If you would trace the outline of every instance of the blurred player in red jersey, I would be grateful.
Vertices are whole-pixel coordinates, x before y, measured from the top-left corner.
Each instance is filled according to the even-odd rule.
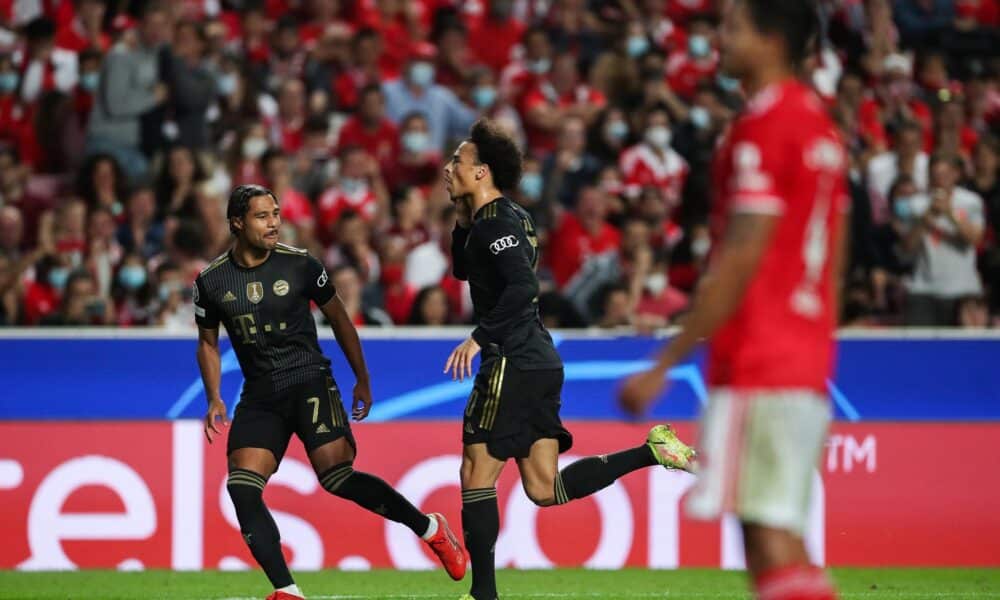
[[[619,394],[623,407],[636,414],[644,410],[663,392],[666,373],[704,338],[709,338],[708,359],[709,400],[702,421],[698,482],[687,501],[687,510],[698,518],[715,518],[726,512],[735,513],[742,523],[748,569],[760,600],[832,600],[836,593],[822,571],[810,565],[803,541],[813,474],[832,417],[826,390],[833,369],[838,308],[837,285],[842,271],[847,210],[846,156],[833,124],[815,93],[797,78],[819,32],[815,8],[809,0],[733,0],[726,12],[721,41],[723,70],[740,79],[750,101],[717,150],[712,180],[718,185],[714,206],[714,228],[720,242],[680,333],[661,351],[653,368],[627,379]]]

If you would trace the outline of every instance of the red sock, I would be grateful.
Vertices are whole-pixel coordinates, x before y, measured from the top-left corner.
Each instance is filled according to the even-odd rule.
[[[832,585],[822,569],[807,565],[790,565],[769,570],[756,577],[754,582],[757,600],[836,600],[836,595]]]

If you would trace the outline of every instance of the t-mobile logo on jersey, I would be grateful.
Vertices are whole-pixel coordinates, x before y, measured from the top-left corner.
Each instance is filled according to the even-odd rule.
[[[515,247],[519,245],[519,241],[514,235],[509,235],[497,239],[490,245],[490,249],[494,255],[497,255],[504,250]]]

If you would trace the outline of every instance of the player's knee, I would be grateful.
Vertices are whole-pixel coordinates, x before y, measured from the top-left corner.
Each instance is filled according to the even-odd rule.
[[[531,501],[535,504],[543,507],[555,504],[555,495],[554,480],[541,480],[523,481],[523,486],[526,494]]]
[[[343,485],[354,473],[352,460],[335,465],[335,466],[317,475],[321,486],[331,494],[337,495]]]

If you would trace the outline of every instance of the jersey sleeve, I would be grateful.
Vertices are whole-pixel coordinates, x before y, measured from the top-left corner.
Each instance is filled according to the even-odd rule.
[[[323,264],[317,259],[311,256],[307,256],[306,265],[305,284],[306,296],[318,306],[322,307],[336,295],[336,290],[333,285]]]
[[[204,329],[218,329],[220,320],[217,309],[215,304],[209,296],[200,275],[195,281],[192,292],[192,299],[194,307],[195,319],[198,326]]]
[[[731,178],[725,182],[729,211],[739,213],[753,213],[780,216],[786,211],[786,201],[778,184],[782,179],[781,172],[788,167],[787,160],[796,158],[787,155],[779,129],[759,120],[752,123],[742,123],[734,133],[731,145]],[[802,160],[801,154],[796,159]]]
[[[503,288],[495,306],[488,314],[482,317],[471,335],[482,348],[491,343],[502,343],[518,324],[525,306],[533,302],[539,291],[538,280],[532,265],[533,248],[522,226],[505,219],[488,219],[475,224],[473,234],[487,258],[495,263]]]

